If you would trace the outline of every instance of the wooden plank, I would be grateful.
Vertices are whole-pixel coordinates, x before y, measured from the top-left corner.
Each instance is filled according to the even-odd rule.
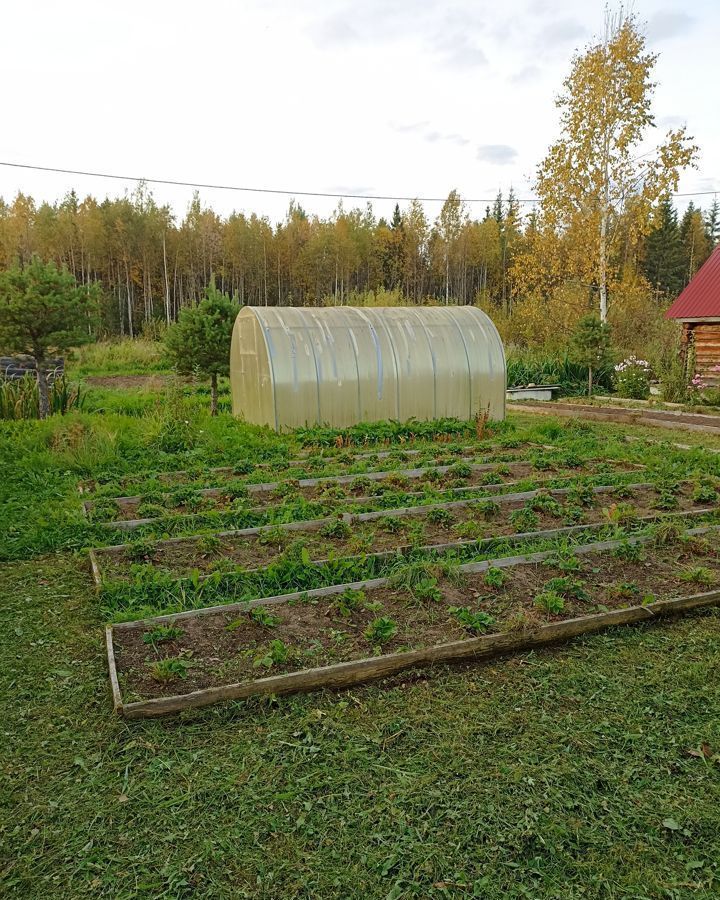
[[[127,718],[151,718],[215,704],[222,701],[244,699],[251,696],[278,695],[328,688],[336,689],[388,676],[409,668],[466,659],[485,660],[505,654],[543,647],[618,626],[637,623],[714,605],[720,604],[720,590],[703,594],[657,602],[548,624],[535,629],[487,635],[438,645],[424,649],[362,659],[318,668],[204,689],[185,694],[123,704],[120,711]]]
[[[95,549],[90,549],[88,553],[92,576],[97,589],[101,587],[103,581]]]
[[[109,624],[105,630],[106,646],[111,687],[113,699],[113,707],[116,712],[123,712],[123,703],[118,678],[114,651],[113,638],[113,627]]]

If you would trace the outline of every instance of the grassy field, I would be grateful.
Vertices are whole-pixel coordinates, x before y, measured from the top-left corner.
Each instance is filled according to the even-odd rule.
[[[77,486],[81,480],[114,481],[181,469],[279,461],[338,437],[321,431],[282,438],[238,424],[225,414],[213,421],[203,412],[208,397],[191,384],[168,393],[88,387],[89,408],[60,419],[0,424],[2,533],[0,579],[0,692],[2,703],[0,851],[0,895],[9,897],[488,898],[714,898],[720,895],[720,723],[720,612],[711,611],[666,624],[611,631],[555,650],[528,654],[486,665],[438,667],[348,691],[226,705],[161,721],[128,723],[112,715],[102,635],[109,611],[91,582],[85,548],[111,542],[106,529],[82,516]],[[662,477],[719,472],[716,457],[648,444],[622,444],[624,429],[514,417],[487,437],[491,441],[537,441],[567,452],[621,454],[644,461]],[[683,433],[633,429],[635,437],[720,447],[720,441]],[[87,358],[84,375],[139,372],[135,360],[114,362],[109,369]],[[431,448],[430,433],[403,447]],[[449,435],[453,442],[473,441],[470,430]],[[358,430],[354,450],[365,449],[366,434]]]

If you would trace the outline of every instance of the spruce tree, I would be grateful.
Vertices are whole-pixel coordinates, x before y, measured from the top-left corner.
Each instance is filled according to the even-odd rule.
[[[720,202],[715,197],[705,218],[706,232],[711,248],[714,248],[720,240]]]
[[[645,247],[644,273],[658,295],[676,296],[684,286],[686,269],[684,251],[676,211],[669,197],[665,197],[658,205],[656,212],[656,227],[648,234]]]
[[[696,208],[691,201],[684,213],[680,227],[680,232],[684,256],[685,283],[689,282],[708,257],[711,251],[711,246],[707,235],[701,209]]]

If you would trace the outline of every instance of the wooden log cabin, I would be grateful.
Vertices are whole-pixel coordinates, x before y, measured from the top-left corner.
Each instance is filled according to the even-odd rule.
[[[720,387],[720,247],[718,245],[666,313],[667,318],[676,320],[682,324],[681,349],[690,379],[697,372],[708,385]]]

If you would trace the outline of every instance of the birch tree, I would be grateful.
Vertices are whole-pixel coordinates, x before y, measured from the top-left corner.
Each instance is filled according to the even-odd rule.
[[[574,57],[563,91],[555,103],[560,110],[560,135],[539,167],[536,185],[546,223],[561,231],[574,231],[578,276],[588,279],[597,290],[600,319],[607,321],[610,267],[617,241],[619,218],[631,216],[634,228],[642,234],[649,226],[649,208],[661,197],[677,189],[680,170],[694,163],[698,150],[683,128],[668,131],[662,143],[649,153],[643,153],[643,142],[655,124],[651,108],[655,84],[651,79],[658,55],[646,51],[645,39],[634,17],[621,13],[607,16],[604,38]]]

